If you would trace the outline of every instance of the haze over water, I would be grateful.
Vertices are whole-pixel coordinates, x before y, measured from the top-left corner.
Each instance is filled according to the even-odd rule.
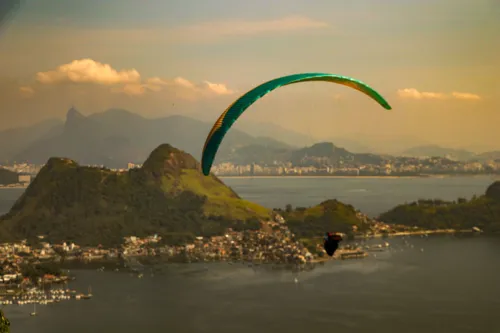
[[[155,332],[290,332],[333,330],[337,332],[358,332],[459,333],[463,332],[494,333],[500,331],[500,325],[495,319],[500,309],[500,239],[492,237],[467,237],[438,236],[429,238],[389,239],[391,250],[363,260],[332,261],[309,272],[296,273],[252,268],[242,265],[214,264],[207,265],[191,264],[161,267],[152,277],[146,268],[143,280],[125,273],[86,271],[76,272],[77,280],[70,287],[85,292],[90,284],[95,298],[89,301],[73,301],[38,307],[39,316],[30,318],[31,306],[9,306],[4,309],[11,322],[13,333],[47,332],[56,333],[118,332],[122,333]],[[283,207],[288,203],[305,206],[316,204],[323,199],[336,197],[372,214],[378,214],[389,206],[419,198],[438,197],[449,199],[482,194],[492,181],[489,177],[418,179],[307,179],[292,178],[272,179],[223,179],[243,197],[272,207]],[[0,210],[5,211],[23,190],[0,190]]]

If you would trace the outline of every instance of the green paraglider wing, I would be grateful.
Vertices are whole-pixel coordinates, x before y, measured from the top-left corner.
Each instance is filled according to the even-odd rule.
[[[336,83],[353,88],[367,95],[373,99],[386,109],[390,111],[391,107],[383,97],[373,89],[363,82],[347,77],[333,74],[321,73],[304,73],[300,74],[295,74],[282,77],[269,81],[258,86],[246,93],[230,105],[220,116],[209,133],[205,143],[202,155],[202,170],[204,175],[209,175],[217,151],[225,135],[234,123],[241,115],[244,111],[259,99],[275,89],[287,85],[297,83],[315,81],[322,81]]]

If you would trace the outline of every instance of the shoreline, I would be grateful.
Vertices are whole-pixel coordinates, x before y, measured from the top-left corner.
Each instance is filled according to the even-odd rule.
[[[467,177],[468,178],[486,177],[495,178],[500,178],[500,175],[456,175],[451,174],[447,175],[420,175],[398,176],[354,176],[344,175],[346,176],[338,175],[282,175],[284,176],[276,175],[270,175],[248,176],[235,176],[225,175],[217,176],[218,178],[223,179],[231,178],[240,179],[265,178],[263,179],[278,178],[305,178],[309,179],[314,178],[325,178],[348,179],[354,179],[358,178],[371,179],[417,179],[430,178],[434,179]]]
[[[396,176],[390,175],[383,176],[379,175],[258,175],[254,176],[248,175],[240,176],[242,175],[217,175],[215,176],[221,179],[251,179],[253,178],[262,179],[297,178],[302,179],[330,178],[335,179],[370,179],[422,179],[429,178],[433,179],[454,178],[486,178],[500,179],[500,174],[443,174],[442,175],[436,174],[424,174],[422,175],[400,175]],[[0,185],[0,190],[5,189],[27,189],[29,185],[23,185],[17,184],[15,185]]]
[[[453,234],[457,233],[464,234],[468,234],[473,233],[482,234],[482,232],[477,232],[471,229],[458,229],[460,230],[454,229],[437,229],[433,230],[426,230],[410,231],[406,231],[390,233],[383,233],[371,235],[358,235],[360,236],[355,235],[353,239],[361,239],[384,238],[401,237],[410,236],[433,235]]]
[[[268,262],[257,259],[253,260],[247,260],[226,258],[217,260],[203,260],[203,258],[189,257],[181,256],[171,257],[160,255],[161,256],[142,255],[128,255],[121,259],[116,257],[114,258],[93,258],[84,260],[77,258],[58,263],[63,269],[96,269],[107,266],[107,268],[132,268],[127,261],[133,258],[137,260],[146,259],[150,259],[139,263],[142,267],[153,267],[159,264],[163,265],[168,264],[225,263],[245,262],[258,265],[267,264],[282,266],[294,265],[294,263],[288,262]],[[346,244],[357,243],[355,241],[375,239],[382,241],[391,238],[403,238],[409,236],[429,236],[433,235],[440,236],[451,234],[483,235],[485,233],[466,229],[457,230],[455,229],[438,229],[436,230],[425,230],[398,232],[386,234],[364,235],[355,236],[350,240],[345,240]],[[339,254],[351,255],[360,252],[356,249],[347,249],[339,248]],[[309,261],[302,264],[323,262],[336,259],[317,257]]]
[[[28,186],[17,185],[15,186],[0,186],[0,190],[3,189],[27,189]]]

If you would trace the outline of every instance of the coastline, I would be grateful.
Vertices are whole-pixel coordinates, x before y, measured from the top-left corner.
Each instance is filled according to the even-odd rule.
[[[446,234],[450,234],[461,233],[465,234],[472,233],[478,233],[471,229],[436,229],[434,230],[424,230],[408,231],[389,233],[383,234],[385,233],[381,233],[370,235],[355,235],[353,239],[361,239],[382,238],[402,237],[409,236],[435,235]]]
[[[221,179],[231,178],[236,179],[245,179],[260,178],[264,179],[285,178],[304,178],[308,179],[323,178],[348,179],[361,179],[359,178],[368,179],[417,179],[430,178],[434,179],[451,178],[471,178],[482,177],[499,178],[500,180],[500,175],[457,175],[450,174],[446,175],[420,175],[398,176],[356,176],[351,176],[347,175],[343,176],[339,175],[284,175],[283,176],[277,175],[269,175],[247,176],[240,176],[222,175],[217,177]]]
[[[344,179],[421,179],[430,178],[434,179],[453,178],[478,178],[486,177],[494,179],[500,179],[500,175],[496,174],[444,174],[440,175],[434,174],[426,174],[422,175],[404,175],[396,176],[388,175],[384,176],[376,175],[258,175],[254,176],[248,175],[243,176],[237,175],[215,175],[221,179],[250,179],[254,178],[261,179],[276,179],[283,178],[314,179],[321,178]],[[0,189],[25,189],[29,186],[17,184],[15,185],[0,185]]]
[[[0,189],[25,189],[29,186],[18,185],[8,186],[10,185],[5,186],[1,186],[0,184]]]
[[[189,264],[202,262],[207,263],[226,263],[243,261],[244,262],[256,264],[271,264],[279,266],[293,265],[289,262],[269,261],[263,261],[259,259],[250,260],[234,259],[230,258],[205,260],[201,258],[182,255],[175,256],[161,255],[129,254],[120,259],[119,257],[109,258],[96,257],[85,259],[76,258],[72,259],[68,259],[58,264],[65,269],[97,269],[101,267],[114,268],[126,268],[128,260],[132,259],[141,260],[147,259],[139,264],[148,267],[154,266],[158,264]],[[429,236],[433,235],[440,236],[450,234],[465,234],[482,235],[485,233],[467,229],[437,229],[435,230],[418,230],[414,231],[398,232],[386,234],[379,233],[370,235],[357,235],[352,239],[346,239],[344,244],[355,244],[358,240],[381,239],[417,236]],[[358,249],[339,248],[338,254],[346,255],[361,254],[366,251]],[[341,258],[331,258],[317,257],[302,264],[322,262]],[[368,256],[367,254],[360,257]],[[344,259],[351,259],[350,257]]]

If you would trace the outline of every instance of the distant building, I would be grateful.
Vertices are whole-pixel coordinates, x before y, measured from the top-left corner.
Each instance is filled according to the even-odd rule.
[[[128,169],[140,168],[143,166],[139,164],[130,163],[130,161],[127,166],[127,170]]]
[[[31,175],[19,175],[18,178],[19,183],[30,183],[31,181]]]

